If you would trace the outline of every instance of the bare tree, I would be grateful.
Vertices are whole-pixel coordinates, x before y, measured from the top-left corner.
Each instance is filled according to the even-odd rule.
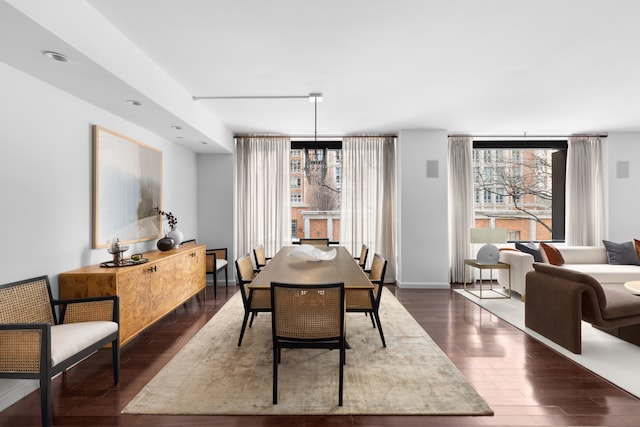
[[[552,169],[550,159],[546,150],[480,150],[478,158],[491,157],[491,161],[487,161],[475,167],[474,190],[480,194],[481,201],[487,194],[492,196],[486,198],[492,200],[489,210],[477,207],[476,211],[488,217],[512,218],[519,217],[524,214],[539,223],[551,233],[551,227],[538,216],[541,211],[549,211],[551,207],[552,196],[551,191],[551,179]],[[502,155],[491,156],[498,152]],[[513,215],[509,215],[508,211],[513,211]],[[485,151],[491,152],[485,156]],[[500,214],[495,210],[499,208]]]
[[[310,150],[310,154],[305,164],[305,174],[308,181],[307,192],[307,200],[311,210],[322,211],[333,211],[340,209],[341,191],[335,180],[337,167],[341,167],[341,157],[336,153],[329,157],[327,150]]]

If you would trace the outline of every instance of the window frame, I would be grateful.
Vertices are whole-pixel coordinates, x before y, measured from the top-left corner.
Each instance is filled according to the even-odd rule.
[[[516,153],[513,158],[519,157],[520,150],[534,150],[538,149],[551,150],[556,150],[556,153],[552,154],[552,199],[551,208],[552,230],[551,241],[563,242],[565,240],[566,184],[566,162],[568,146],[568,140],[564,139],[536,140],[474,140],[472,144],[472,151],[473,167],[475,167],[475,160],[480,158],[480,153],[475,149],[514,150]],[[474,191],[474,206],[477,198],[476,191]],[[497,160],[492,158],[493,161]]]

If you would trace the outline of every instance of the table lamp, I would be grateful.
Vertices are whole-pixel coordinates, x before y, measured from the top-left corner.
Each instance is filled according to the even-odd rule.
[[[498,263],[499,251],[497,247],[493,243],[505,243],[507,240],[507,230],[499,228],[472,228],[470,231],[470,237],[471,243],[486,243],[479,250],[476,257],[476,261],[481,264],[494,264]]]

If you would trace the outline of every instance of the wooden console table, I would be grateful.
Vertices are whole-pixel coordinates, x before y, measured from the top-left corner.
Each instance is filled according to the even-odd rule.
[[[164,252],[156,251],[146,252],[143,257],[149,261],[138,265],[106,268],[99,265],[90,266],[67,272],[61,273],[59,279],[59,290],[61,299],[116,295],[120,296],[120,342],[123,346],[151,325],[206,288],[206,278],[205,245],[191,245]]]

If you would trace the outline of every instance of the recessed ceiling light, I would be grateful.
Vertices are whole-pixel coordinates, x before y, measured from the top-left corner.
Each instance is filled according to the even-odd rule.
[[[174,125],[170,127],[173,129],[176,130],[181,130],[182,128],[180,126]]]
[[[209,143],[206,141],[200,141],[199,143],[203,145],[207,145]]]
[[[129,104],[135,106],[141,106],[142,104],[141,102],[133,99],[130,99],[126,101]]]
[[[183,137],[181,136],[177,136],[174,138],[179,139],[183,139]]]
[[[69,62],[70,60],[67,56],[61,53],[56,52],[52,51],[45,51],[41,52],[47,57],[54,60],[61,62]]]

